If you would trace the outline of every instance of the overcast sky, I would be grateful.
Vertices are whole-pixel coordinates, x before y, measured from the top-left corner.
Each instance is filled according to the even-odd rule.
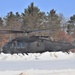
[[[34,2],[34,5],[38,7],[40,10],[41,11],[48,12],[52,9],[54,9],[58,12],[56,13],[61,13],[66,17],[73,16],[71,15],[75,14],[75,0],[0,0],[0,17],[3,17],[7,15],[7,13],[9,13],[11,11],[15,13],[15,12],[19,12],[20,13],[24,11],[24,9],[28,7],[28,4],[29,6],[31,2]]]

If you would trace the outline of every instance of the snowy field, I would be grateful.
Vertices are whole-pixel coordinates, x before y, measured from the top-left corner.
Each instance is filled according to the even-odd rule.
[[[34,54],[29,53],[28,55],[24,54],[24,55],[20,54],[16,55],[18,54],[10,55],[12,54],[5,54],[1,53],[0,56],[0,75],[75,75],[75,53],[68,53],[70,54],[59,52],[46,52],[41,54],[37,53],[38,54],[34,53]]]
[[[12,54],[7,54],[1,53],[0,56],[0,60],[14,61],[21,61],[25,60],[23,61],[28,60],[56,60],[69,59],[74,59],[75,57],[75,53],[71,53],[71,51],[68,55],[68,53],[58,52],[46,52],[41,54],[39,53],[32,53],[34,54],[30,53],[28,55],[24,54],[25,55],[21,54],[17,54],[19,55],[15,54],[11,55]]]
[[[22,71],[24,70],[20,71],[0,71],[0,75],[75,75],[75,70],[74,70],[68,69],[70,70],[26,70]]]

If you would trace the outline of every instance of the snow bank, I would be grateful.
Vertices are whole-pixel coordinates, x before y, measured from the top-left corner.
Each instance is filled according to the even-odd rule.
[[[0,75],[75,75],[75,70],[69,69],[67,70],[30,70],[18,71],[0,71]]]
[[[24,54],[25,55],[20,54],[16,55],[18,54],[12,54],[14,55],[8,54],[1,53],[0,56],[0,60],[12,60],[10,61],[17,60],[52,60],[65,59],[71,59],[75,58],[75,53],[71,53],[67,54],[69,53],[57,52],[46,52],[41,54],[39,53],[32,53],[34,54],[30,53],[28,55]]]
[[[28,75],[75,75],[75,70],[69,69],[67,70],[29,70],[25,72],[22,72]]]
[[[75,62],[74,64],[75,60],[75,53],[71,53],[67,54],[69,53],[57,52],[46,52],[41,54],[39,53],[29,53],[28,55],[24,54],[25,55],[20,54],[16,55],[18,54],[12,54],[14,55],[8,54],[1,53],[0,56],[0,75],[75,75]],[[27,60],[33,60],[31,61],[25,61]],[[51,60],[49,61],[45,61],[46,60]],[[64,59],[66,60],[61,60]],[[33,61],[36,60],[38,61]],[[44,61],[40,61],[41,60],[42,60]]]

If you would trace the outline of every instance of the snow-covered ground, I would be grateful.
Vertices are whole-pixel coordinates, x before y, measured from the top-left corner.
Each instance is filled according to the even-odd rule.
[[[24,61],[27,60],[58,60],[67,59],[71,59],[75,58],[75,53],[71,53],[71,51],[68,55],[68,53],[58,52],[46,52],[41,54],[39,53],[32,53],[34,54],[30,53],[28,55],[24,54],[25,55],[21,54],[17,54],[19,55],[15,54],[11,55],[12,54],[7,54],[1,53],[0,56],[0,60],[4,60],[13,61],[17,60],[15,61],[20,60],[22,61],[23,59]]]
[[[26,70],[22,71],[24,70],[20,71],[0,71],[0,75],[75,75],[75,70],[70,69],[68,70],[34,70],[30,69],[32,70]]]
[[[29,53],[28,55],[24,54],[24,55],[20,54],[16,55],[18,54],[13,54],[15,55],[1,53],[0,56],[0,75],[75,75],[75,53],[71,53],[71,51],[69,54],[60,52],[46,52],[42,54],[36,53],[38,54],[34,53],[34,54]]]

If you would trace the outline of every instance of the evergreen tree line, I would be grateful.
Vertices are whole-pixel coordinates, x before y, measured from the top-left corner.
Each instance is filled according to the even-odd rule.
[[[35,30],[39,29],[37,30],[41,29],[39,30],[44,29],[50,29],[50,32],[58,32],[58,30],[62,30],[67,31],[68,34],[72,34],[70,33],[75,32],[75,14],[72,16],[67,20],[65,18],[63,14],[60,14],[56,13],[56,10],[52,9],[48,12],[47,13],[42,11],[40,11],[40,10],[36,5],[35,7],[34,3],[31,3],[25,10],[24,8],[24,12],[20,14],[18,13],[20,12],[16,12],[15,15],[12,11],[8,13],[7,14],[6,16],[2,18],[1,16],[0,19],[0,29],[4,29],[17,30],[34,30],[35,28]]]

